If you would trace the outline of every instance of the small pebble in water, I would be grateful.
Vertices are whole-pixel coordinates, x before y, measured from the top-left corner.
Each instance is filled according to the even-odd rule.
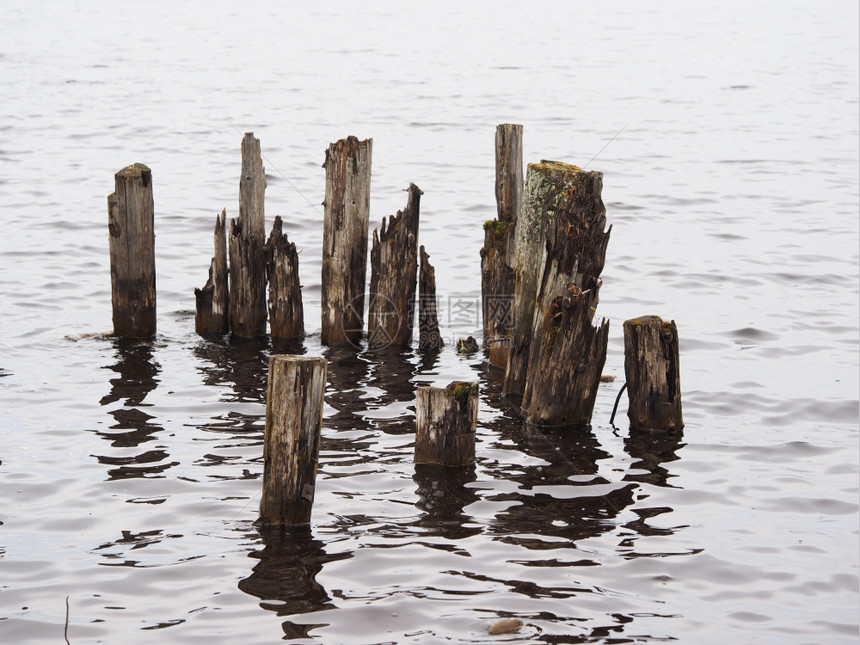
[[[518,631],[523,626],[523,621],[516,618],[504,618],[491,625],[488,629],[488,633],[491,635],[495,635],[511,633]]]

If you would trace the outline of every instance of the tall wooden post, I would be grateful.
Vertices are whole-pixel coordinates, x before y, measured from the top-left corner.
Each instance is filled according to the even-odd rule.
[[[266,320],[265,229],[264,198],[266,182],[259,140],[250,133],[246,133],[242,142],[242,174],[240,180],[240,201],[239,218],[232,220],[229,243],[230,265],[230,315],[233,334],[240,337],[250,337],[266,334]]]
[[[497,219],[486,222],[484,226],[485,236],[484,245],[481,250],[482,304],[484,344],[488,349],[490,364],[506,369],[510,349],[513,320],[514,269],[516,242],[516,226],[521,208],[523,189],[522,125],[504,124],[497,126],[495,139]]]
[[[478,382],[451,382],[445,389],[428,386],[418,387],[416,391],[416,438],[414,460],[415,464],[430,464],[448,466],[460,466],[475,463],[475,438],[478,410]]]
[[[371,256],[370,301],[368,315],[368,348],[381,349],[388,346],[408,346],[411,342],[413,333],[418,264],[418,239],[420,196],[424,193],[412,182],[409,187],[406,208],[388,219],[388,227],[384,217],[378,234],[374,229]]]
[[[302,293],[298,270],[299,260],[295,244],[290,242],[282,229],[282,218],[276,215],[273,227],[266,246],[266,267],[269,286],[268,307],[271,337],[283,339],[298,339],[304,336]]]
[[[211,261],[208,280],[202,289],[195,289],[196,308],[195,329],[198,334],[205,335],[223,335],[229,331],[229,305],[226,230],[226,209],[216,219],[214,233],[214,255]]]
[[[321,343],[330,345],[345,342],[358,342],[363,334],[365,289],[369,217],[372,138],[360,142],[354,135],[329,145],[323,166],[326,170],[326,186],[325,191],[321,299],[322,316]]]
[[[145,164],[135,163],[115,173],[115,192],[108,196],[108,221],[112,295],[113,325],[115,335],[133,338],[149,338],[156,334],[156,283],[154,241],[154,206],[151,171]]]
[[[419,281],[419,350],[440,349],[444,344],[439,329],[437,313],[437,307],[435,273],[435,269],[429,262],[429,256],[425,251],[424,246],[420,246],[419,253],[420,258]]]
[[[269,376],[267,390],[263,488],[260,506],[260,519],[266,524],[299,525],[309,524],[313,501],[322,422],[324,392],[326,384],[326,362],[325,358],[288,355],[271,355],[269,362]]]
[[[624,321],[625,372],[629,403],[628,416],[632,430],[649,430],[678,431],[683,429],[680,382],[678,333],[675,321],[665,322],[658,316],[644,316]]]

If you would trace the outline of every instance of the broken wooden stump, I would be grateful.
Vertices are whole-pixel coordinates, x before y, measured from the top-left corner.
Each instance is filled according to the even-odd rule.
[[[145,164],[135,163],[115,173],[115,192],[108,196],[108,222],[112,301],[113,333],[117,336],[133,338],[149,338],[156,334],[156,283],[154,241],[154,206],[151,171]]]
[[[266,272],[269,286],[268,305],[270,332],[273,339],[298,339],[304,337],[303,306],[298,268],[299,259],[295,244],[289,242],[287,235],[283,234],[281,217],[276,215],[273,227],[265,247],[266,253]]]
[[[265,334],[267,312],[265,262],[265,228],[264,197],[266,182],[259,140],[250,133],[246,133],[242,142],[242,172],[240,180],[240,206],[238,219],[232,220],[229,240],[230,274],[230,287],[229,292],[231,328],[234,335],[247,338]]]
[[[322,422],[324,393],[326,384],[326,362],[325,358],[287,355],[272,355],[269,360],[269,372],[267,389],[263,487],[260,508],[260,520],[266,524],[295,525],[309,524],[313,501]]]
[[[195,324],[195,329],[198,334],[205,335],[223,335],[229,331],[229,306],[226,228],[226,209],[220,215],[216,216],[214,235],[214,255],[211,261],[208,280],[202,289],[195,288],[196,309]]]
[[[368,314],[368,348],[375,350],[391,346],[407,346],[412,342],[418,263],[418,240],[420,197],[423,193],[415,184],[410,183],[407,193],[407,206],[393,217],[383,219],[379,232],[374,230],[371,251],[371,264],[370,299]]]
[[[425,251],[424,246],[420,246],[419,251],[420,264],[419,271],[419,341],[418,346],[420,350],[440,349],[444,344],[439,329],[437,311],[436,284],[435,279],[435,269],[429,262],[429,256]]]
[[[323,165],[326,171],[323,242],[321,307],[322,311],[321,343],[330,345],[345,342],[358,342],[363,335],[365,289],[369,217],[372,139],[359,141],[354,135],[329,145]]]
[[[599,276],[603,268],[611,227],[605,232],[605,208],[602,201],[602,173],[582,170],[575,166],[558,162],[529,164],[527,185],[519,231],[528,231],[518,236],[517,281],[515,292],[515,332],[505,385],[508,391],[517,392],[522,381],[522,407],[529,423],[540,425],[589,425],[606,354],[609,326],[605,321],[595,328],[592,324],[601,282]],[[533,248],[534,254],[524,253],[527,248]],[[528,329],[523,316],[531,322]]]
[[[415,464],[428,464],[448,466],[462,466],[475,463],[475,438],[478,410],[478,382],[454,381],[444,388],[428,386],[418,387],[416,391],[416,438],[414,460]]]
[[[646,430],[679,431],[683,429],[680,383],[679,356],[679,342],[675,321],[665,322],[658,316],[645,316],[624,321],[625,372],[629,403],[628,414],[631,430]]]
[[[516,226],[522,204],[523,180],[522,125],[502,124],[496,127],[495,150],[497,219],[486,222],[484,226],[485,236],[484,245],[481,250],[482,312],[484,344],[488,349],[490,364],[506,369],[510,349],[513,324],[513,299],[515,280],[513,265],[515,261],[516,237]]]

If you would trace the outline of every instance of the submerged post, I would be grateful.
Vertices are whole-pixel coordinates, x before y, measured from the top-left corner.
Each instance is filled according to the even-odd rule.
[[[266,334],[266,302],[264,193],[266,186],[265,172],[262,161],[260,142],[252,133],[246,133],[242,142],[242,172],[240,180],[240,199],[239,218],[232,220],[229,243],[230,267],[230,313],[232,330],[235,336],[250,337]]]
[[[486,222],[484,226],[485,236],[484,245],[481,251],[482,303],[484,345],[488,348],[490,364],[506,369],[510,349],[513,324],[514,265],[516,245],[516,227],[522,203],[523,177],[522,126],[515,124],[497,125],[495,140],[496,179],[495,188],[497,207],[497,219]]]
[[[372,139],[359,141],[354,135],[329,145],[323,165],[326,171],[321,292],[322,325],[321,330],[321,342],[328,345],[359,341],[363,334],[365,289],[369,217]]]
[[[391,346],[408,346],[411,342],[413,333],[418,264],[418,233],[421,189],[410,182],[406,208],[387,220],[384,217],[378,234],[374,229],[371,253],[370,299],[368,315],[368,347],[373,350]]]
[[[266,269],[269,286],[268,307],[271,337],[275,338],[288,339],[298,339],[304,337],[303,307],[298,268],[299,260],[295,244],[289,242],[287,235],[283,233],[281,216],[276,216],[266,247]]]
[[[475,438],[478,409],[478,382],[454,381],[445,388],[426,386],[418,387],[416,393],[416,438],[414,460],[415,464],[428,464],[448,466],[459,466],[472,464],[475,460]]]
[[[429,256],[425,251],[424,246],[420,246],[419,253],[420,260],[419,279],[419,350],[438,349],[445,345],[439,330],[437,311],[435,269],[429,262]]]
[[[605,231],[605,208],[602,201],[602,173],[582,170],[569,164],[546,161],[528,166],[528,178],[520,229],[530,229],[529,234],[518,236],[518,279],[515,296],[516,322],[514,341],[508,367],[506,387],[515,392],[522,382],[522,407],[527,413],[527,422],[538,425],[586,425],[590,423],[608,343],[609,324],[604,321],[597,327],[592,326],[611,227]],[[533,248],[533,254],[525,254],[526,248]]]
[[[133,338],[149,338],[156,334],[156,285],[154,239],[154,206],[151,171],[145,164],[135,163],[115,173],[115,192],[108,196],[108,223],[112,294],[113,326],[115,335]]]
[[[229,305],[227,251],[226,240],[226,209],[216,219],[214,233],[214,255],[211,261],[208,280],[202,289],[195,289],[196,308],[195,329],[198,334],[205,335],[223,335],[229,331]]]
[[[675,321],[665,322],[658,316],[644,316],[624,321],[625,372],[629,403],[628,416],[632,430],[649,430],[678,431],[683,429],[680,383],[678,332]]]
[[[271,355],[269,362],[269,373],[267,390],[263,488],[260,506],[260,519],[267,524],[294,525],[309,524],[311,515],[321,431],[324,393],[326,384],[326,362],[324,358],[287,355]]]

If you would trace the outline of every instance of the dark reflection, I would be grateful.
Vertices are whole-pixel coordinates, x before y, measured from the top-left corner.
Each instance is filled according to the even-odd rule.
[[[365,393],[370,364],[366,357],[350,344],[342,344],[325,348],[325,356],[328,362],[327,369],[327,378],[326,403],[336,411],[325,419],[325,426],[340,430],[352,430],[358,426],[358,416],[365,408],[367,398]]]
[[[472,536],[481,532],[481,527],[476,525],[467,526],[470,517],[463,512],[464,508],[478,499],[477,490],[466,485],[476,480],[475,465],[464,467],[447,467],[423,465],[416,465],[413,479],[417,485],[417,494],[419,499],[415,506],[425,512],[416,524],[428,531],[430,535],[437,535],[450,539],[458,539]]]
[[[200,368],[204,375],[204,384],[209,385],[229,385],[236,394],[232,401],[249,402],[265,402],[269,356],[271,352],[270,341],[265,337],[245,339],[226,337],[221,338],[200,340],[194,351],[194,355],[208,363]],[[291,345],[294,349],[301,346]]]
[[[137,532],[122,530],[121,537],[113,541],[103,543],[93,549],[93,553],[97,553],[106,561],[98,563],[103,566],[143,567],[164,564],[163,562],[149,565],[142,563],[140,559],[135,559],[129,552],[144,549],[149,546],[160,544],[163,540],[182,538],[182,534],[166,534],[161,530],[152,530]]]
[[[671,433],[635,430],[631,429],[628,437],[624,442],[626,452],[637,461],[630,468],[646,472],[628,473],[623,480],[647,483],[663,487],[674,487],[667,481],[673,476],[661,464],[671,462],[679,459],[675,452],[686,445],[682,443],[683,436],[682,432]]]
[[[412,380],[416,372],[416,355],[412,349],[391,346],[368,353],[371,364],[371,372],[368,382],[369,386],[383,390],[384,394],[377,398],[379,406],[401,403],[408,404],[412,411],[405,413],[401,407],[398,413],[378,419],[380,429],[389,434],[414,434],[414,413],[415,385]]]
[[[143,401],[157,386],[160,367],[153,357],[151,342],[116,337],[113,341],[117,363],[107,367],[118,375],[110,379],[111,391],[100,400],[102,406],[122,402],[122,406],[108,411],[116,422],[107,430],[97,430],[96,434],[110,442],[111,447],[121,449],[135,448],[156,438],[156,434],[163,430],[162,426],[152,421],[156,418],[140,409],[149,406]],[[115,467],[108,470],[109,480],[139,477],[156,476],[179,462],[168,462],[169,454],[159,445],[152,449],[132,454],[127,450],[120,450],[116,454],[94,455],[100,463]]]
[[[251,575],[237,583],[240,590],[261,600],[260,606],[281,616],[294,616],[334,608],[331,598],[316,577],[326,563],[351,557],[351,553],[326,554],[323,542],[313,537],[309,527],[287,527],[261,525],[257,527],[264,549],[251,552],[248,556],[259,561],[253,568]],[[291,639],[311,638],[310,630],[326,625],[304,624],[287,621],[283,623],[284,634]]]

